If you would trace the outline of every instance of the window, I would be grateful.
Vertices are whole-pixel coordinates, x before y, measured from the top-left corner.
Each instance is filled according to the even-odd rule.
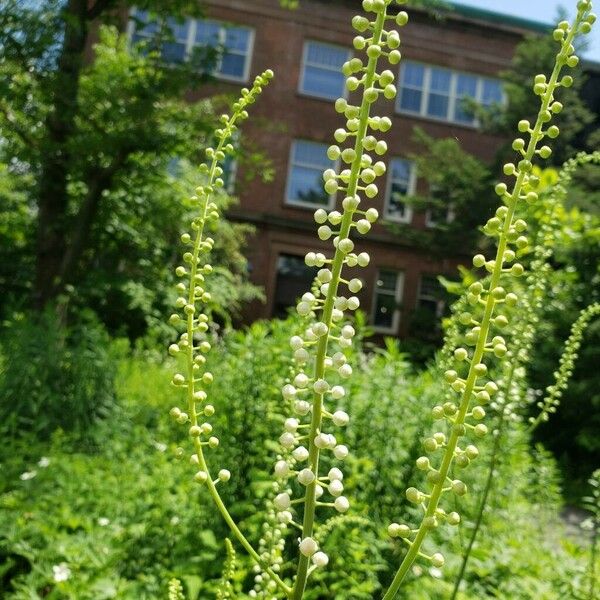
[[[438,280],[437,276],[427,275],[422,275],[420,280],[419,291],[417,302],[417,308],[428,311],[437,317],[442,317],[445,311],[446,304],[444,299],[445,297],[445,290]]]
[[[220,51],[211,74],[217,77],[238,81],[244,81],[248,79],[253,32],[250,28],[225,24],[217,21],[188,19],[182,22],[169,18],[163,24],[151,20],[147,11],[135,9],[132,15],[136,21],[130,22],[130,35],[133,43],[145,41],[151,44],[164,25],[170,33],[172,38],[161,43],[161,55],[167,63],[181,63],[189,59],[195,50],[213,48]]]
[[[378,272],[374,290],[373,313],[373,325],[376,331],[383,333],[387,333],[396,334],[400,319],[400,303],[402,299],[404,273],[385,269]]]
[[[384,217],[390,220],[406,223],[410,222],[412,215],[412,209],[403,202],[405,196],[413,194],[415,189],[416,175],[415,167],[413,162],[405,159],[397,158],[392,158],[388,167],[388,181],[385,206],[384,209]]]
[[[469,103],[475,102],[487,108],[494,103],[501,103],[504,99],[501,80],[489,78],[409,61],[403,61],[400,72],[400,87],[396,107],[399,112],[414,114],[435,119],[472,126],[477,126],[476,119],[469,109]]]
[[[330,196],[325,192],[322,175],[324,170],[332,167],[332,163],[327,156],[328,145],[314,142],[295,140],[292,145],[286,195],[286,203],[312,208],[323,206],[332,206],[334,196]]]
[[[345,94],[345,78],[341,71],[341,67],[350,57],[350,51],[345,48],[319,42],[307,41],[304,45],[302,71],[300,81],[300,92],[321,98],[334,100]]]
[[[312,285],[319,269],[309,267],[305,264],[304,257],[287,254],[282,254],[278,256],[277,267],[277,277],[274,297],[273,316],[278,318],[287,316],[288,309],[296,304],[297,299],[303,295]]]

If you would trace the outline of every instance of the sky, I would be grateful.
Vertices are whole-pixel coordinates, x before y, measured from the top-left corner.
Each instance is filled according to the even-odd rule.
[[[474,7],[548,23],[555,22],[558,12],[560,6],[570,9],[568,14],[573,15],[576,0],[522,0],[455,0],[457,4]],[[600,62],[600,18],[594,26],[591,33],[587,37],[589,41],[589,48],[585,54],[586,59]],[[596,14],[600,13],[600,2],[596,1],[594,7]]]

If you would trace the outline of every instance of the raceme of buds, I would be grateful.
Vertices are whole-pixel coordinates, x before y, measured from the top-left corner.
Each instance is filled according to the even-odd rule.
[[[558,137],[558,128],[551,123],[554,114],[561,112],[563,106],[554,96],[561,87],[570,87],[573,83],[570,75],[561,76],[562,68],[575,67],[577,63],[573,42],[577,35],[589,31],[594,18],[591,14],[591,1],[578,2],[578,11],[573,24],[560,23],[554,35],[560,46],[550,78],[540,74],[534,78],[534,92],[540,97],[541,105],[535,124],[522,119],[517,126],[522,135],[512,143],[519,160],[504,165],[504,175],[515,180],[510,187],[504,182],[496,184],[495,191],[502,201],[500,206],[484,227],[484,233],[496,241],[497,252],[493,260],[477,254],[472,261],[475,268],[487,270],[488,278],[470,285],[466,298],[467,306],[484,306],[480,321],[468,310],[458,318],[466,328],[463,344],[454,350],[454,364],[443,376],[455,399],[433,409],[433,418],[446,422],[449,434],[440,431],[424,441],[423,448],[428,455],[418,459],[416,466],[427,473],[424,490],[410,487],[405,494],[409,501],[422,507],[424,514],[420,525],[417,529],[395,524],[389,533],[408,544],[408,550],[390,587],[384,596],[384,600],[393,599],[410,568],[418,556],[426,556],[433,566],[443,566],[443,558],[439,553],[428,557],[420,551],[427,533],[448,519],[448,514],[438,507],[443,494],[465,495],[468,487],[460,480],[449,478],[452,465],[463,468],[478,455],[476,445],[470,444],[463,450],[458,444],[461,439],[484,437],[487,433],[487,426],[479,421],[485,416],[484,406],[498,389],[498,384],[489,378],[487,364],[493,356],[502,357],[507,353],[507,344],[502,334],[509,323],[507,307],[518,300],[510,289],[512,279],[524,275],[524,267],[515,261],[516,251],[523,246],[527,223],[515,215],[520,204],[538,202],[538,196],[535,190],[539,181],[533,171],[533,161],[537,157],[544,159],[550,156],[551,148],[541,142]],[[434,460],[440,467],[433,467]]]
[[[207,421],[202,422],[200,416],[210,418],[214,413],[214,407],[207,403],[209,390],[214,376],[203,368],[206,361],[205,355],[212,349],[208,337],[209,317],[201,308],[211,301],[210,293],[205,290],[205,278],[214,270],[204,257],[213,249],[214,240],[205,234],[207,226],[219,218],[217,207],[213,200],[214,194],[224,186],[222,164],[226,157],[235,151],[230,141],[238,129],[238,124],[248,118],[247,108],[254,102],[274,75],[269,69],[255,78],[252,87],[242,89],[241,97],[233,105],[232,115],[221,115],[220,128],[215,131],[217,145],[206,149],[207,162],[200,165],[200,172],[206,177],[206,183],[197,187],[188,202],[198,210],[188,232],[181,234],[181,240],[185,247],[181,264],[176,268],[175,272],[180,281],[177,285],[178,296],[175,302],[176,310],[168,321],[174,326],[184,328],[177,342],[169,345],[169,355],[185,358],[184,372],[177,372],[172,379],[172,385],[186,391],[187,403],[186,412],[174,406],[169,413],[178,423],[186,425],[194,447],[190,462],[198,468],[193,480],[208,487],[210,494],[222,515],[240,542],[274,585],[287,595],[290,589],[260,555],[255,551],[235,524],[221,499],[216,486],[228,482],[232,474],[226,469],[221,469],[215,479],[210,476],[204,453],[205,448],[216,448],[220,441],[213,433],[212,425]]]
[[[303,506],[301,555],[292,598],[301,598],[305,588],[310,556],[314,566],[325,566],[329,559],[315,548],[306,549],[313,535],[315,508],[320,505],[344,514],[351,504],[343,494],[343,475],[336,466],[324,478],[318,471],[320,453],[329,453],[333,459],[345,460],[349,449],[338,441],[339,430],[349,423],[350,417],[342,407],[347,392],[343,382],[353,374],[344,352],[351,347],[356,330],[344,320],[361,305],[357,296],[364,284],[353,270],[369,265],[369,255],[357,248],[361,236],[367,234],[380,215],[369,203],[379,192],[376,181],[386,173],[386,165],[381,159],[388,149],[381,135],[391,128],[391,119],[373,114],[374,103],[379,100],[391,100],[396,96],[395,75],[391,70],[378,67],[384,59],[394,66],[400,61],[400,36],[390,25],[404,26],[408,19],[404,12],[388,16],[387,11],[393,0],[365,0],[362,5],[367,14],[354,17],[351,23],[358,34],[354,39],[354,47],[359,54],[343,65],[347,89],[361,101],[354,103],[342,97],[335,102],[335,110],[344,118],[344,125],[334,132],[335,143],[328,148],[327,155],[334,165],[323,173],[323,185],[327,195],[336,195],[341,204],[339,210],[318,209],[314,214],[319,240],[332,242],[331,253],[307,252],[305,260],[307,266],[319,268],[313,289],[300,297],[296,312],[305,319],[304,330],[291,338],[290,347],[296,367],[294,374],[282,390],[282,397],[289,403],[293,418],[286,421],[285,431],[280,438],[283,458],[275,465],[275,476],[297,483],[291,488],[302,495],[295,500]],[[289,511],[287,495],[276,498],[282,512]]]

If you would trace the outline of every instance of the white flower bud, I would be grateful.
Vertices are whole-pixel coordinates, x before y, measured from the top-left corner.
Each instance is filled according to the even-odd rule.
[[[358,309],[360,305],[360,302],[358,298],[354,296],[353,296],[348,299],[348,309],[353,311]]]
[[[329,561],[329,559],[327,555],[323,552],[316,552],[312,557],[312,562],[318,567],[323,567],[327,565]]]
[[[288,493],[280,493],[275,497],[274,502],[275,506],[280,510],[285,510],[289,508],[291,504],[291,500]]]
[[[315,445],[320,449],[324,449],[328,447],[329,445],[329,438],[328,434],[320,433],[315,436],[314,441]]]
[[[221,469],[218,473],[218,479],[222,482],[227,482],[231,479],[231,474],[229,470],[225,469]]]
[[[334,480],[329,484],[328,489],[331,495],[334,496],[338,496],[342,494],[344,487],[342,482],[338,480]]]
[[[350,506],[348,499],[344,496],[340,496],[335,499],[334,504],[335,509],[340,513],[344,513],[348,511]]]
[[[318,549],[318,545],[316,541],[311,537],[307,537],[302,540],[299,545],[300,552],[305,556],[310,557],[316,553]]]
[[[288,524],[292,522],[293,518],[293,516],[291,512],[287,511],[283,511],[279,513],[278,513],[277,517],[280,522],[284,524]]]
[[[335,385],[331,390],[332,397],[335,399],[339,399],[345,396],[345,390],[342,386],[338,385]]]
[[[299,423],[297,419],[293,418],[287,418],[284,424],[285,430],[292,433],[294,432],[298,429]]]
[[[333,365],[337,368],[338,368],[347,362],[347,359],[345,355],[341,352],[337,352],[333,355],[332,359]]]
[[[347,446],[343,445],[339,445],[334,448],[333,453],[335,457],[339,460],[343,460],[348,456],[349,452]]]
[[[357,260],[358,264],[361,267],[367,267],[370,261],[370,257],[368,253],[364,252],[362,252],[357,256]]]
[[[318,379],[313,385],[314,392],[318,394],[322,394],[326,393],[329,389],[329,384],[323,379]]]
[[[303,348],[300,348],[294,352],[294,358],[297,362],[301,363],[305,363],[309,360],[310,356],[308,352]]]
[[[333,481],[334,480],[343,480],[343,475],[342,471],[338,468],[334,467],[328,472],[328,478]]]
[[[363,285],[361,280],[357,278],[354,278],[349,281],[348,285],[348,289],[353,293],[358,293],[362,289]]]
[[[324,490],[322,486],[318,484],[315,487],[315,495],[316,499],[317,499],[321,498],[324,492]]]
[[[320,208],[315,211],[314,215],[314,219],[318,224],[322,224],[326,222],[327,220],[327,213],[324,209]]]
[[[297,311],[300,316],[305,316],[309,314],[311,310],[311,307],[309,303],[302,301],[298,303],[297,307]]]
[[[295,398],[297,394],[297,390],[294,386],[290,384],[286,384],[282,389],[282,394],[285,399],[290,400],[291,400]]]
[[[340,367],[339,366],[338,372],[340,376],[345,378],[350,377],[352,373],[352,369],[350,365],[349,364],[345,364]]]
[[[307,415],[310,411],[310,405],[307,401],[301,400],[299,400],[294,403],[294,410],[298,415],[303,416]]]
[[[349,339],[353,337],[356,333],[354,329],[351,325],[346,325],[342,328],[341,333],[342,337]]]
[[[298,388],[302,389],[306,388],[309,382],[309,379],[307,375],[303,373],[298,373],[294,379],[294,383]]]
[[[315,479],[315,475],[310,468],[306,468],[301,470],[298,474],[297,478],[299,482],[303,485],[307,486],[311,484]]]
[[[321,283],[329,283],[332,279],[332,272],[328,269],[322,269],[318,271],[317,277]]]
[[[299,462],[302,462],[308,459],[309,455],[309,451],[303,446],[298,446],[292,453],[292,457]]]
[[[349,415],[345,411],[339,410],[332,415],[332,419],[335,425],[341,427],[346,426],[349,422]]]
[[[276,462],[274,470],[276,476],[279,477],[284,478],[288,476],[290,471],[288,463],[284,459]]]
[[[318,337],[322,337],[328,333],[328,328],[326,324],[322,322],[317,322],[312,326],[312,330],[314,334]]]
[[[285,432],[280,436],[279,441],[281,445],[285,448],[290,449],[294,447],[295,445],[295,436],[291,433],[289,432]]]
[[[293,336],[290,340],[290,345],[293,350],[298,350],[296,349],[302,348],[304,343],[301,337],[297,336]]]
[[[354,248],[354,244],[350,238],[345,238],[341,240],[340,240],[338,244],[338,248],[342,253],[347,254],[351,252]]]
[[[371,228],[371,224],[365,219],[360,219],[356,224],[356,228],[358,232],[364,235],[365,234],[369,232]]]

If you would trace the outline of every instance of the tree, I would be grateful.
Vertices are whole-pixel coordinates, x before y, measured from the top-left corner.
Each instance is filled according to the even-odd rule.
[[[510,69],[501,73],[507,103],[503,106],[495,106],[490,110],[475,108],[475,113],[481,121],[484,130],[501,135],[512,141],[518,120],[526,118],[532,122],[536,120],[533,111],[537,105],[532,83],[536,74],[551,72],[558,45],[549,35],[539,36],[531,35],[526,37],[517,45]],[[553,143],[553,153],[550,159],[550,164],[560,166],[577,150],[585,150],[591,147],[585,133],[595,118],[581,97],[580,91],[585,79],[579,66],[571,71],[574,81],[573,87],[561,88],[561,103],[566,107],[554,120],[561,131],[560,135]],[[499,153],[502,157],[509,147],[507,146]]]
[[[36,234],[36,243],[23,243],[18,269],[9,268],[6,278],[20,272],[19,289],[28,288],[38,311],[71,289],[73,302],[90,302],[100,309],[112,295],[122,304],[126,286],[131,294],[125,304],[139,302],[140,288],[131,279],[148,288],[166,277],[166,270],[175,259],[172,249],[184,215],[176,203],[195,186],[187,175],[188,190],[174,184],[167,171],[176,158],[188,158],[194,164],[216,119],[211,102],[186,103],[185,93],[205,82],[219,49],[202,53],[188,63],[165,68],[159,48],[172,37],[167,17],[180,20],[187,16],[201,16],[200,5],[194,0],[176,0],[167,3],[149,0],[135,2],[136,6],[149,11],[161,24],[151,45],[129,48],[121,27],[126,10],[134,3],[114,0],[46,0],[34,3],[17,0],[3,0],[0,22],[0,134],[4,140],[0,150],[0,182],[0,194],[15,203],[18,194],[20,209],[28,198],[24,219]],[[229,238],[231,257],[222,251],[223,265],[231,266],[242,297],[257,291],[242,285],[246,266],[240,263],[241,229],[234,227]],[[11,241],[0,229],[1,252],[7,257]]]

